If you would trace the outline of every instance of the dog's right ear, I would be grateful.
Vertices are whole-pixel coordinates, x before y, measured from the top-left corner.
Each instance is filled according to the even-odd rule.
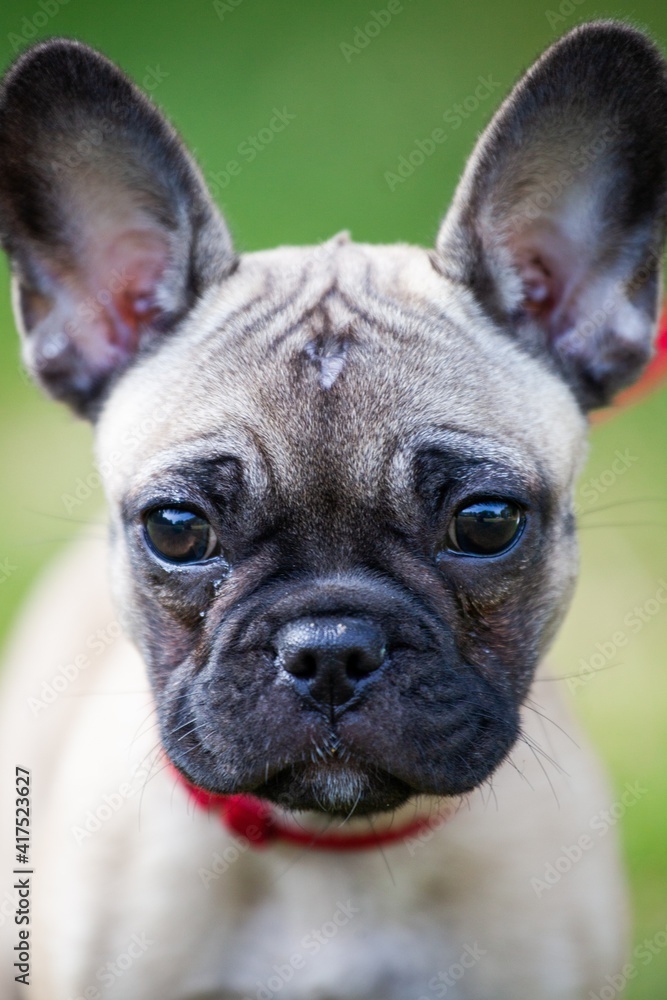
[[[155,107],[123,73],[103,56],[78,42],[57,39],[32,47],[7,73],[0,92],[0,235],[11,260],[14,279],[16,319],[24,338],[24,358],[30,372],[52,395],[69,403],[79,413],[93,417],[109,383],[147,343],[171,330],[209,286],[222,280],[234,267],[235,259],[228,231],[210,198],[199,171],[172,127]]]

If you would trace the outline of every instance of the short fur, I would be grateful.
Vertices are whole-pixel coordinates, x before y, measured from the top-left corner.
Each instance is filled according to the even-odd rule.
[[[26,710],[43,680],[111,620],[99,558],[78,546],[34,601],[11,656],[1,737],[3,758],[32,768],[39,815],[35,833],[34,1000],[87,995],[140,1000],[238,1000],[261,992],[315,929],[347,912],[337,936],[280,987],[282,998],[385,1000],[441,994],[448,968],[462,962],[467,971],[445,994],[464,1000],[575,1000],[600,987],[624,956],[624,894],[612,837],[600,842],[552,892],[535,888],[546,866],[581,835],[608,795],[591,755],[558,732],[573,729],[550,685],[531,686],[566,609],[577,572],[573,490],[585,453],[585,412],[634,379],[650,353],[657,308],[667,192],[667,76],[661,55],[643,35],[622,24],[600,22],[580,27],[549,49],[514,89],[478,143],[433,249],[355,245],[345,233],[316,248],[281,248],[238,258],[196,166],[161,115],[115,66],[85,46],[60,39],[34,47],[7,74],[0,99],[0,225],[14,271],[16,309],[28,367],[48,392],[95,420],[97,456],[109,502],[113,598],[129,638],[101,650],[85,679],[90,689],[126,695],[59,699],[42,717]],[[394,846],[383,855],[299,854],[286,845],[255,853],[187,804],[155,752],[154,725],[168,757],[192,782],[219,793],[254,792],[315,833],[335,817],[352,831],[424,814],[451,816],[418,842]],[[295,622],[369,622],[383,643],[382,663],[343,700],[319,696],[284,667],[280,638]],[[449,544],[451,520],[473,497],[506,497],[523,512],[523,531],[508,551],[493,557],[464,556]],[[212,558],[192,564],[165,563],[146,541],[148,513],[174,505],[200,511],[221,543]],[[128,948],[133,934],[146,937],[126,972],[106,983],[100,970]],[[120,803],[93,834],[85,818],[120,796]],[[552,781],[538,760],[545,743],[563,773]],[[13,970],[0,968],[3,995],[11,996]],[[235,863],[215,861],[231,845]]]

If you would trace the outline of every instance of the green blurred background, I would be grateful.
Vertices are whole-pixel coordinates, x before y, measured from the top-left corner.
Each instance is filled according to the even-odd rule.
[[[615,5],[570,0],[498,2],[494,0],[403,0],[387,25],[362,49],[358,33],[386,3],[243,0],[160,0],[89,2],[85,0],[13,0],[0,10],[0,56],[3,67],[32,40],[60,33],[78,38],[100,48],[147,88],[180,129],[206,174],[242,251],[285,243],[314,243],[347,227],[358,241],[385,242],[401,240],[430,245],[471,146],[505,89],[543,48],[578,21],[614,15],[644,26],[667,49],[667,6],[651,0]],[[562,682],[607,763],[617,789],[637,780],[647,790],[620,823],[634,893],[637,942],[654,937],[667,927],[667,605],[650,604],[667,574],[667,388],[593,429],[589,463],[581,482],[582,573],[578,593],[553,655],[559,674],[573,676],[602,658],[585,683]],[[104,532],[100,490],[80,488],[91,473],[90,432],[63,409],[42,399],[20,372],[4,259],[0,264],[0,476],[0,635],[4,635],[20,602],[41,567],[83,525]],[[391,189],[385,175],[442,121],[443,114],[474,93],[481,77],[492,80],[494,92],[448,131],[447,141],[403,182]],[[646,965],[639,963],[628,996],[634,1000],[659,1000],[667,995],[667,948]],[[238,146],[267,127],[276,107],[295,117],[248,162]],[[649,601],[645,621],[635,634],[623,626],[624,617]],[[225,183],[224,168],[231,159],[241,160],[242,170]],[[629,642],[614,652],[612,636],[620,628],[628,632]],[[62,498],[77,495],[84,497],[74,508]],[[626,455],[625,468],[615,463],[617,450]]]

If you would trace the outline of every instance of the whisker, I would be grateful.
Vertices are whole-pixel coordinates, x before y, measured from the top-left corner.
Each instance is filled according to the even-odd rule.
[[[575,679],[592,676],[591,671],[582,671],[573,674],[549,677],[542,677],[534,679],[534,683],[556,682],[571,679]],[[597,668],[593,671],[595,674],[605,672],[610,669],[614,669],[618,667],[626,666],[628,665],[622,662],[620,663],[610,663]]]
[[[153,749],[155,756],[149,767],[148,772],[142,784],[139,798],[137,819],[139,831],[141,828],[141,815],[145,790],[149,781],[167,767],[169,763],[163,750],[161,744],[157,744]],[[158,761],[164,761],[163,765],[156,772],[154,769]]]
[[[521,778],[528,784],[529,788],[533,791],[535,790],[533,785],[530,781],[525,772],[521,770],[517,763],[513,761],[511,755],[506,758],[508,764],[512,767]]]
[[[567,737],[577,749],[581,749],[579,745],[569,733],[565,729],[544,713],[537,708],[533,702],[531,705],[531,699],[526,699],[524,706],[533,712],[546,722],[548,722],[560,731],[563,735]]]
[[[524,732],[522,731],[519,738],[528,746],[542,756],[547,761],[562,775],[569,777],[569,776],[565,769],[538,744],[534,739]]]
[[[390,878],[393,886],[396,887],[396,881],[384,850],[379,842],[376,846],[377,850],[381,855]],[[373,824],[371,816],[367,816],[366,819],[374,836],[377,836],[375,828]]]
[[[624,500],[620,500],[602,505],[596,504],[590,508],[582,511],[577,515],[579,517],[590,516],[594,514],[603,512],[617,507],[626,506],[637,503],[662,503],[667,504],[667,497],[646,497],[644,498],[632,498]]]
[[[548,783],[558,807],[560,810],[560,803],[556,791],[549,775],[535,748],[529,744],[527,744],[540,767]]]
[[[86,697],[96,696],[101,697],[139,695],[151,695],[152,691],[148,690],[105,691],[87,691],[64,693],[59,696],[67,698]]]
[[[67,515],[58,514],[53,512],[38,509],[26,506],[25,510],[33,515],[53,520],[59,520],[74,524],[89,526],[106,526],[106,519],[104,515],[86,518],[78,518]]]
[[[343,827],[350,819],[353,815],[361,799],[363,792],[363,787],[359,792],[355,802],[349,812],[342,821],[339,825],[339,829]]]
[[[634,528],[653,527],[665,527],[665,521],[639,521],[637,522],[612,522],[600,524],[595,524],[579,525],[578,531],[584,531],[607,528],[614,529]]]
[[[150,730],[159,726],[159,721],[156,717],[153,704],[151,704],[150,710],[143,720],[138,725],[129,747],[131,749],[139,738],[149,732]],[[151,725],[147,730],[143,730],[143,727],[152,719]]]

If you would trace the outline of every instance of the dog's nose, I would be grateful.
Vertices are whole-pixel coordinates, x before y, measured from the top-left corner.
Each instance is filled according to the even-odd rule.
[[[371,622],[351,617],[318,617],[301,619],[282,627],[276,638],[277,663],[282,669],[295,678],[314,700],[323,704],[341,705],[352,698],[360,681],[381,667],[386,657],[385,639],[380,628]]]

